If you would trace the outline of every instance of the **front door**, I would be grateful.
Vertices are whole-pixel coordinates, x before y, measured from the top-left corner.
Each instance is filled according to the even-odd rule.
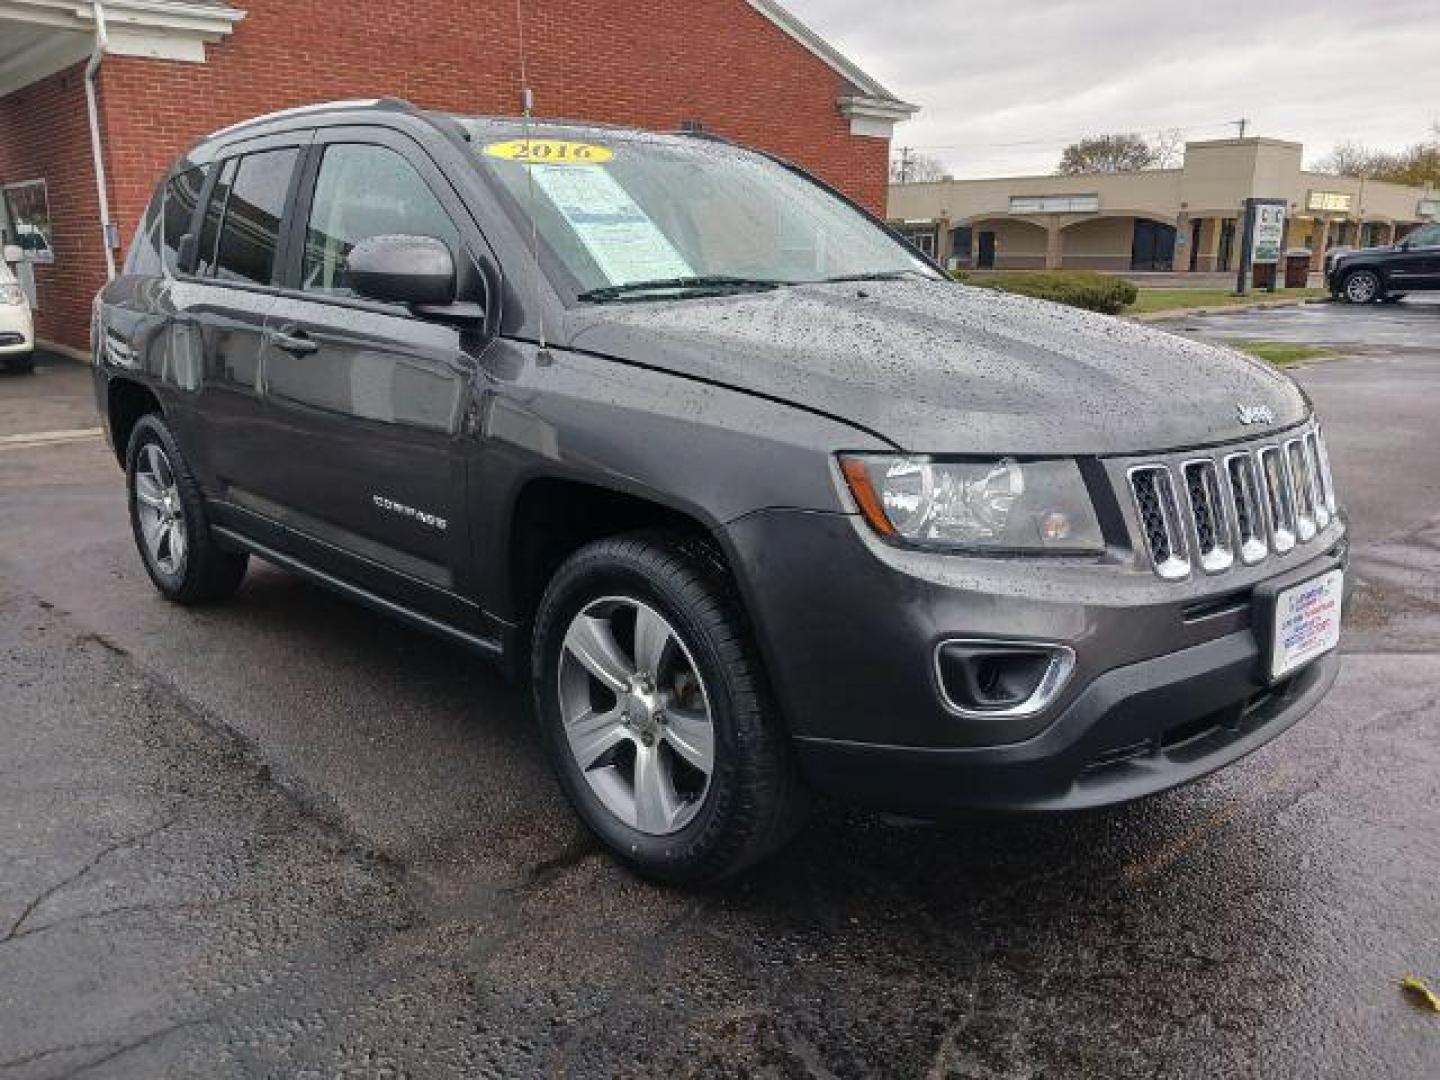
[[[993,269],[995,265],[996,247],[996,234],[992,231],[980,231],[977,236],[977,243],[978,247],[976,261],[977,268],[984,269]]]
[[[301,557],[399,601],[463,622],[475,612],[455,595],[468,544],[465,508],[466,460],[462,429],[475,368],[473,330],[418,317],[403,308],[363,300],[349,286],[346,259],[354,244],[371,236],[397,234],[435,237],[449,245],[459,266],[469,255],[456,222],[463,211],[431,161],[400,135],[333,129],[319,134],[298,204],[292,289],[278,299],[268,321],[263,377],[269,435],[274,444],[277,468],[259,495],[259,511],[280,518],[293,532]]]
[[[1136,219],[1132,244],[1131,270],[1143,272],[1167,272],[1173,269],[1173,258],[1175,242],[1175,228],[1167,224],[1146,219]]]

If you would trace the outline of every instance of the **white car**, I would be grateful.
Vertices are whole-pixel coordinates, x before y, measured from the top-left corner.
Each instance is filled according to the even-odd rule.
[[[0,260],[0,364],[12,371],[32,371],[34,366],[34,332],[29,300],[10,267],[12,253],[18,256],[18,250],[7,248],[4,253],[5,258]]]

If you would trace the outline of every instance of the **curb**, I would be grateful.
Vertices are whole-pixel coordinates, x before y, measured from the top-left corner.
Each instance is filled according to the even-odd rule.
[[[1328,304],[1334,301],[1323,297],[1307,297],[1295,299],[1263,300],[1245,303],[1221,305],[1199,306],[1191,308],[1181,308],[1125,316],[1136,322],[1153,322],[1198,315],[1221,314],[1245,310],[1294,307],[1312,304]]]

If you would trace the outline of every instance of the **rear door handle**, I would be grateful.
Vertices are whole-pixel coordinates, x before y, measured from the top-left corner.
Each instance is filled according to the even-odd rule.
[[[271,333],[271,340],[277,348],[296,356],[313,354],[318,351],[320,347],[318,343],[308,336],[303,329],[293,328],[286,328]]]

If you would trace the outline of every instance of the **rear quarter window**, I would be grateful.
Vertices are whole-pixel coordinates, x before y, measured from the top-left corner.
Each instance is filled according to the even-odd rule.
[[[178,173],[165,187],[162,216],[163,222],[161,230],[162,258],[166,271],[173,275],[180,272],[178,265],[178,251],[182,237],[191,231],[194,226],[194,216],[206,178],[206,169],[202,166]]]

